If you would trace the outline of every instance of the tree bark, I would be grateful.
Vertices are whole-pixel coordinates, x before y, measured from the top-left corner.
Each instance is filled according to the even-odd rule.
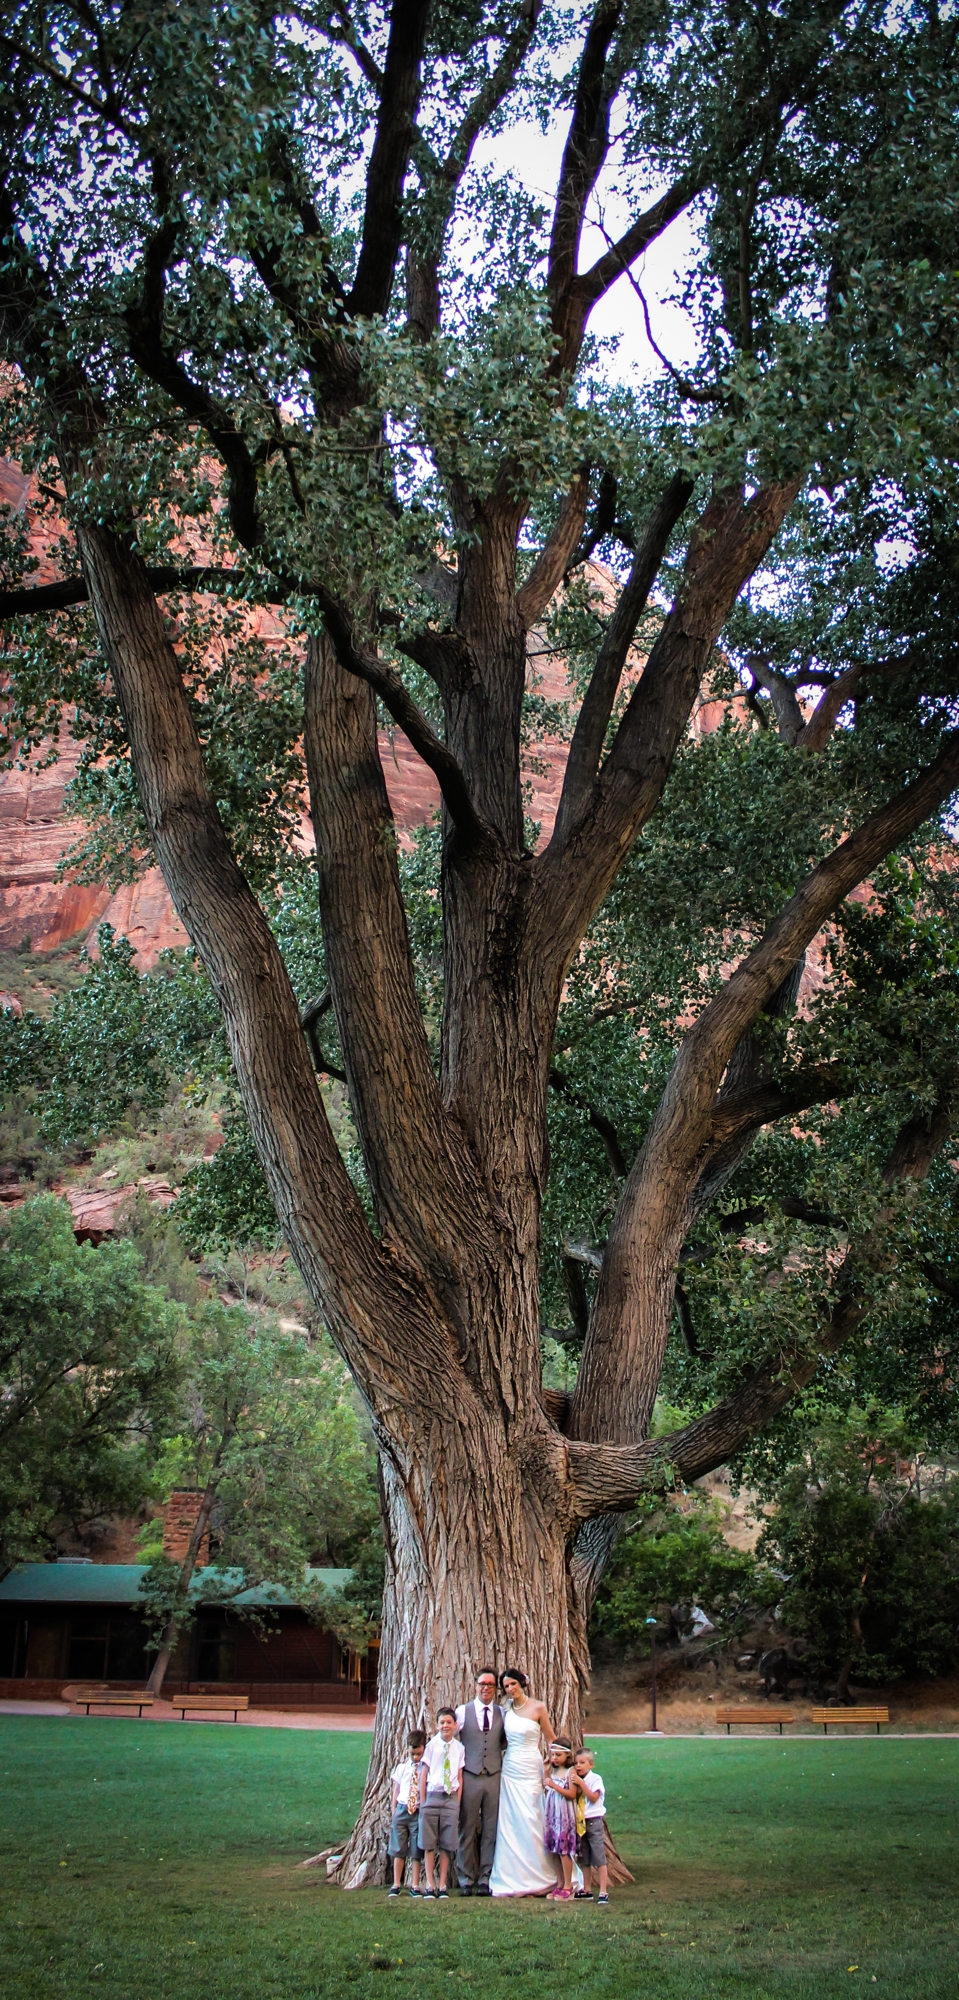
[[[588,1673],[585,1621],[568,1570],[568,1515],[558,1483],[561,1460],[543,1439],[528,1438],[512,1447],[501,1419],[487,1410],[479,1422],[467,1422],[451,1407],[447,1423],[412,1437],[409,1468],[402,1473],[388,1452],[383,1455],[383,1500],[387,1563],[378,1699],[371,1760],[361,1811],[337,1875],[347,1889],[381,1879],[390,1814],[390,1772],[409,1727],[435,1730],[438,1708],[472,1698],[474,1677],[484,1666],[517,1666],[529,1675],[533,1696],[545,1701],[555,1728],[581,1742],[582,1704]]]

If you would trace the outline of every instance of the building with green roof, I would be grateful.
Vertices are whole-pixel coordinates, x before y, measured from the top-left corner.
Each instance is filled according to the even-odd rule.
[[[0,1698],[49,1697],[75,1681],[104,1681],[117,1686],[142,1686],[150,1669],[146,1625],[139,1597],[145,1565],[97,1563],[79,1558],[21,1565],[0,1581]],[[255,1704],[273,1706],[322,1706],[358,1703],[375,1697],[376,1647],[364,1659],[345,1650],[337,1639],[278,1587],[266,1586],[237,1594],[228,1604],[204,1604],[173,1656],[164,1689],[165,1694],[216,1692],[246,1694]],[[313,1568],[307,1573],[310,1583],[335,1592],[349,1580],[350,1570]],[[261,1612],[265,1624],[259,1631],[243,1615],[243,1607]]]

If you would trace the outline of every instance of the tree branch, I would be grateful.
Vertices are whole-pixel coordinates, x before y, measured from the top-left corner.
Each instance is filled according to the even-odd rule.
[[[289,149],[288,134],[276,133],[271,139],[268,156],[271,177],[278,192],[271,205],[295,218],[303,241],[321,245],[322,288],[334,311],[328,316],[305,304],[288,256],[284,256],[282,233],[271,237],[268,220],[264,229],[248,238],[248,253],[267,292],[289,321],[308,360],[309,369],[322,401],[323,388],[331,370],[342,381],[354,383],[358,370],[357,357],[348,350],[342,336],[346,313],[346,294],[334,264],[329,237],[314,204],[302,191]]]
[[[327,25],[331,38],[349,49],[366,79],[380,96],[382,92],[384,79],[382,71],[371,52],[359,39],[346,7],[341,0],[337,0],[333,10],[339,16],[340,30],[335,29],[331,19]],[[310,25],[315,27],[317,23],[310,18]]]
[[[612,1121],[582,1098],[568,1077],[555,1067],[551,1067],[548,1076],[549,1085],[568,1102],[585,1115],[587,1122],[602,1139],[612,1171],[620,1179],[628,1172],[628,1163]]]
[[[688,1354],[695,1358],[700,1352],[698,1339],[695,1332],[688,1294],[677,1275],[674,1288],[674,1302]]]
[[[421,85],[420,70],[429,15],[429,0],[393,0],[389,38],[383,76],[376,132],[366,180],[366,193],[361,246],[352,288],[345,303],[349,316],[368,318],[388,311],[402,230],[402,197],[415,131],[415,120]]]
[[[585,523],[589,488],[590,469],[587,465],[577,473],[561,505],[557,521],[525,582],[516,594],[516,607],[523,625],[528,629],[536,622],[550,602],[566,571],[571,555],[579,543]]]
[[[578,1259],[564,1253],[562,1260],[564,1284],[574,1324],[575,1335],[584,1339],[588,1331],[589,1315],[589,1299],[582,1265]]]
[[[250,551],[258,547],[263,537],[258,511],[256,468],[247,443],[232,418],[203,385],[194,381],[186,372],[176,352],[164,339],[163,310],[166,271],[174,255],[180,228],[179,219],[166,214],[145,246],[140,301],[127,307],[125,315],[131,358],[185,415],[202,426],[228,470],[228,513],[231,525],[241,544]],[[153,162],[160,206],[169,199],[158,164]]]
[[[812,753],[822,750],[832,735],[840,713],[847,702],[852,699],[865,671],[861,665],[853,665],[838,676],[824,692],[810,718],[805,722],[795,738],[796,747]]]
[[[654,338],[648,306],[644,292],[629,265],[624,264],[623,272],[640,304],[643,315],[648,344],[679,390],[683,399],[699,405],[728,404],[729,398],[723,391],[693,384],[671,363]],[[612,251],[616,246],[603,227],[601,232]]]
[[[793,1341],[755,1368],[741,1385],[714,1408],[674,1433],[634,1445],[568,1445],[568,1460],[580,1518],[624,1511],[650,1492],[699,1479],[726,1462],[774,1419],[793,1397],[814,1378],[821,1360],[836,1351],[866,1315],[867,1307],[856,1285],[856,1271],[881,1256],[882,1230],[849,1247],[834,1286],[835,1302],[813,1342]],[[918,1113],[902,1126],[882,1171],[887,1186],[903,1181],[924,1182],[953,1125],[952,1101],[944,1100],[929,1113]]]
[[[935,1263],[925,1259],[920,1261],[920,1269],[935,1289],[954,1302],[959,1303],[959,1279],[946,1273]]]
[[[654,204],[640,215],[614,244],[585,272],[574,277],[567,290],[564,313],[557,329],[561,336],[557,357],[557,369],[565,374],[572,370],[578,356],[589,315],[604,294],[629,267],[686,208],[705,185],[702,176],[688,176],[679,180]]]
[[[243,595],[244,573],[237,569],[199,566],[187,569],[147,566],[144,570],[145,581],[154,595],[161,596],[178,592]],[[89,592],[86,579],[81,576],[34,587],[0,591],[0,621],[22,616],[53,612],[89,602]],[[287,601],[293,586],[276,586],[265,592],[257,582],[256,601],[278,605]]]
[[[142,807],[160,867],[180,917],[198,949],[219,1000],[241,1093],[281,1227],[304,1273],[309,1272],[341,1350],[371,1394],[378,1370],[388,1359],[390,1335],[384,1333],[383,1311],[417,1314],[414,1302],[373,1237],[339,1152],[316,1083],[285,966],[262,911],[236,864],[208,786],[203,759],[175,655],[139,562],[108,529],[82,524],[76,534],[102,643],[123,715]]]
[[[656,1123],[671,1126],[675,1118],[692,1116],[694,1103],[702,1107],[702,1130],[708,1130],[723,1107],[712,1102],[722,1074],[738,1042],[829,915],[859,883],[868,877],[878,862],[927,819],[959,785],[959,730],[948,734],[938,755],[901,793],[877,809],[808,876],[760,941],[730,976],[721,991],[699,1017],[682,1044]],[[707,1108],[702,1095],[712,1084],[712,1095]]]
[[[431,1312],[441,1298],[454,1325],[462,1322],[462,1272],[454,1248],[467,1233],[480,1240],[487,1211],[461,1125],[447,1114],[434,1070],[415,984],[398,866],[395,833],[377,740],[376,707],[371,690],[345,670],[327,636],[308,640],[304,700],[304,735],[327,971],[349,1085],[352,1114],[362,1148],[379,1228],[384,1239],[416,1259]],[[318,1017],[325,996],[309,1011]]]
[[[552,840],[561,848],[582,811],[593,786],[619,684],[632,642],[672,533],[692,495],[692,481],[682,472],[675,474],[646,521],[631,569],[605,632],[587,692],[574,728]]]
[[[429,720],[410,695],[397,671],[356,641],[351,620],[336,598],[324,587],[317,587],[315,594],[340,665],[372,687],[390,715],[406,735],[412,747],[437,777],[447,810],[463,841],[472,847],[494,843],[495,836],[476,811],[464,773],[452,752],[437,736]]]
[[[802,1111],[813,1105],[847,1096],[852,1088],[846,1068],[839,1062],[809,1067],[799,1071],[782,1083],[763,1081],[718,1097],[712,1117],[707,1144],[710,1150],[724,1145],[750,1127],[757,1128]]]
[[[587,314],[578,310],[578,256],[587,203],[601,171],[608,151],[610,107],[620,80],[619,67],[608,60],[623,11],[622,0],[597,0],[589,23],[580,60],[573,111],[560,173],[549,247],[547,288],[558,347],[556,365],[559,372],[567,373],[576,361]]]
[[[684,1038],[650,1132],[627,1181],[611,1229],[576,1390],[575,1431],[581,1436],[604,1437],[643,1434],[661,1371],[666,1302],[688,1225],[691,1201],[717,1112],[716,1093],[734,1050],[834,907],[959,786],[959,733],[948,736],[939,755],[915,781],[873,814],[809,875],[761,941],[733,973]]]
[[[609,753],[595,783],[587,790],[586,778],[618,655],[614,653],[598,685],[583,728],[582,770],[577,748],[573,780],[582,803],[577,814],[561,810],[553,837],[538,865],[564,903],[569,922],[568,948],[572,949],[608,889],[626,851],[660,799],[714,643],[744,583],[762,561],[802,482],[798,477],[787,484],[760,488],[749,500],[737,489],[714,493],[693,529],[680,587],[622,717]],[[647,553],[650,569],[667,538],[673,507],[682,507],[684,489],[674,482],[651,525]],[[637,563],[635,597],[629,611],[635,611],[643,579]]]
[[[745,660],[755,682],[769,693],[780,736],[787,744],[796,745],[805,728],[805,719],[792,682],[783,674],[774,669],[769,661],[760,655],[751,653]]]
[[[631,528],[617,518],[618,482],[614,474],[607,470],[601,476],[597,501],[592,520],[569,561],[565,575],[567,581],[575,568],[589,561],[600,541],[612,536],[631,552],[635,551],[635,538]]]
[[[413,155],[424,182],[426,216],[417,217],[411,233],[407,272],[407,322],[409,330],[420,340],[428,340],[439,328],[441,319],[438,275],[456,192],[481,132],[514,83],[536,29],[539,6],[531,0],[506,43],[499,61],[468,107],[442,163],[435,159],[423,141]],[[426,240],[416,247],[417,226]]]
[[[300,1007],[300,1025],[308,1041],[317,1075],[327,1075],[345,1083],[349,1080],[345,1072],[328,1061],[320,1044],[318,1028],[320,1019],[332,1008],[332,991],[327,987],[321,995]]]

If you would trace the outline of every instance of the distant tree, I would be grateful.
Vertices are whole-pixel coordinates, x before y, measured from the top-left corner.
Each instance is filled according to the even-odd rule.
[[[934,0],[883,11],[822,1],[640,8],[610,0],[572,9],[418,0],[282,14],[244,0],[152,9],[18,0],[3,28],[0,331],[13,374],[0,419],[63,538],[59,576],[33,587],[28,547],[13,535],[0,614],[15,620],[8,728],[21,756],[70,710],[90,749],[84,781],[98,852],[128,874],[151,848],[220,1002],[243,1104],[282,1232],[368,1407],[380,1450],[388,1531],[382,1686],[368,1789],[342,1878],[356,1885],[378,1861],[384,1808],[412,1685],[450,1700],[491,1652],[521,1658],[559,1725],[579,1729],[588,1611],[627,1510],[666,1478],[692,1479],[746,1446],[861,1324],[876,1259],[848,1237],[843,1291],[761,1354],[738,1352],[721,1397],[665,1441],[648,1433],[673,1321],[679,1260],[759,1129],[835,1099],[832,1064],[761,1061],[767,1024],[788,1019],[802,954],[854,888],[938,817],[959,782],[955,642],[958,21]],[[700,696],[712,693],[720,635],[756,722],[797,777],[796,822],[774,818],[763,757],[743,747],[740,818],[790,835],[754,927],[730,930],[727,970],[662,1055],[660,1091],[621,1175],[568,1405],[543,1391],[541,1257],[551,1072],[578,1095],[557,1030],[566,982],[625,863],[642,902],[644,849]],[[614,570],[608,611],[586,607],[559,815],[539,849],[523,816],[529,673],[561,582],[598,551]],[[442,994],[424,1012],[376,730],[384,713],[434,774],[442,794]],[[687,373],[659,351],[659,379],[635,393],[611,382],[590,315],[625,280],[646,329],[640,259],[684,215],[694,244],[681,288],[695,356]],[[327,983],[303,1018],[264,902],[297,847],[302,759],[308,777]],[[905,1086],[877,1183],[921,1182],[953,1129],[954,1067],[928,1093]],[[718,929],[729,842],[692,815],[683,872],[648,915],[660,935],[696,916],[705,879]],[[345,1075],[363,1172],[351,1179],[316,1076],[318,1047]],[[521,136],[529,117],[562,130],[555,193],[546,203]],[[870,586],[899,563],[906,585],[871,625]],[[281,606],[289,644],[266,653],[261,629]],[[340,1057],[311,1029],[335,1014]],[[515,171],[495,165],[507,133],[517,138]],[[792,596],[788,648],[774,614]]]
[[[193,1321],[186,1356],[181,1428],[170,1435],[165,1462],[167,1481],[193,1486],[199,1497],[196,1522],[183,1560],[155,1556],[141,1586],[158,1646],[148,1686],[159,1694],[177,1639],[202,1609],[215,1602],[250,1616],[240,1600],[249,1589],[273,1588],[333,1623],[347,1640],[362,1647],[372,1621],[310,1583],[305,1573],[312,1562],[328,1563],[367,1535],[378,1511],[369,1450],[348,1376],[330,1347],[215,1301],[203,1307]],[[198,1571],[199,1554],[206,1536],[212,1535],[215,1561]]]
[[[206,979],[193,977],[172,955],[166,955],[148,980],[140,979],[131,942],[103,923],[96,933],[96,956],[81,953],[86,975],[43,1014],[26,1008],[21,1016],[0,1011],[0,1097],[7,1102],[15,1095],[26,1095],[34,1106],[42,1139],[56,1150],[98,1140],[114,1131],[132,1107],[147,1115],[163,1104],[172,1071],[183,1080],[191,1063],[207,1062],[208,1043],[219,1027]]]
[[[732,1630],[749,1608],[769,1600],[770,1579],[751,1552],[733,1549],[724,1536],[717,1511],[704,1502],[685,1513],[662,1509],[624,1534],[605,1573],[596,1598],[590,1627],[591,1639],[610,1648],[626,1647],[645,1654],[649,1649],[648,1619],[670,1605],[699,1606],[716,1625]]]
[[[131,1243],[77,1244],[67,1203],[42,1195],[0,1219],[0,1574],[21,1561],[45,1560],[55,1555],[60,1535],[81,1530],[99,1517],[135,1513],[153,1491],[158,1461],[176,1409],[181,1378],[183,1314],[156,1288],[143,1282],[141,1263]]]
[[[779,1481],[775,1511],[760,1540],[759,1552],[784,1574],[780,1615],[785,1626],[808,1640],[810,1669],[837,1681],[840,1696],[847,1699],[850,1680],[874,1682],[953,1671],[959,1659],[959,1478],[927,1467],[927,1491],[922,1495],[922,1452],[896,1412],[874,1407],[831,1415],[824,1411],[799,1460]]]

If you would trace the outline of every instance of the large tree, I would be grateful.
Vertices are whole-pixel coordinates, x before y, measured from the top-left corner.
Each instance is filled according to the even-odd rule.
[[[624,1511],[657,1479],[701,1475],[766,1425],[861,1317],[854,1245],[846,1288],[810,1340],[783,1338],[713,1409],[665,1440],[648,1438],[684,1241],[762,1125],[835,1093],[833,1067],[793,1061],[759,1027],[788,1018],[804,951],[846,896],[949,800],[959,778],[950,634],[835,619],[836,579],[880,543],[892,565],[915,561],[920,512],[927,581],[946,590],[956,545],[956,21],[930,4],[639,5],[607,0],[569,10],[411,0],[367,7],[23,0],[3,28],[2,331],[13,373],[4,406],[12,449],[67,521],[60,580],[29,588],[27,547],[12,536],[4,616],[48,615],[22,642],[13,713],[22,748],[83,688],[106,824],[151,847],[217,993],[249,1122],[283,1232],[370,1410],[381,1457],[388,1558],[379,1709],[367,1793],[341,1879],[361,1883],[379,1850],[388,1770],[412,1706],[451,1699],[490,1655],[522,1660],[561,1725],[578,1728],[588,1606]],[[569,1406],[544,1395],[540,1343],[540,1237],[556,1015],[593,919],[657,810],[724,630],[756,710],[772,705],[797,770],[829,769],[827,838],[795,846],[759,937],[731,947],[727,976],[690,1022],[635,1160],[627,1161]],[[304,1028],[260,891],[286,848],[300,736],[308,774],[325,963],[363,1174],[347,1173],[312,1060],[322,996]],[[529,640],[598,550],[619,580],[586,650],[556,823],[540,845],[523,817]],[[442,795],[442,1002],[438,1022],[417,986],[376,727],[383,712],[435,775]],[[683,215],[690,249],[680,287],[696,342],[688,374],[666,358],[648,390],[612,381],[589,317],[619,283],[644,339],[643,255]],[[950,1125],[952,1079],[938,1102],[916,1095],[885,1163],[888,1181],[923,1175]],[[246,607],[278,604],[305,657],[301,696],[283,660],[253,660]],[[784,658],[763,638],[763,610],[788,594],[791,519],[807,629]],[[559,137],[552,200],[518,169],[524,119]],[[817,492],[832,593],[802,586],[804,495]],[[49,613],[86,602],[93,624],[50,624]]]

